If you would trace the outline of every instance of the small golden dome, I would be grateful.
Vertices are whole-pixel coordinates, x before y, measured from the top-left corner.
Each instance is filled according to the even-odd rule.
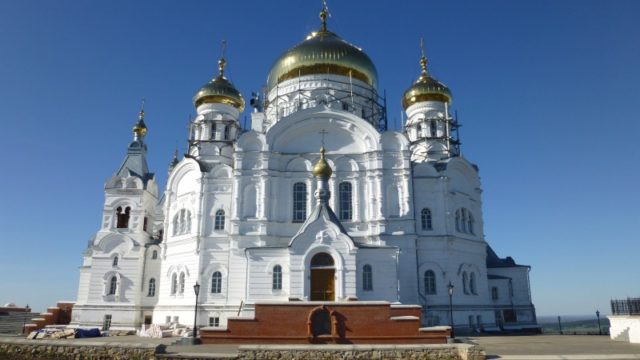
[[[332,173],[332,170],[329,164],[326,162],[325,157],[325,149],[323,146],[320,150],[320,154],[321,154],[320,158],[313,168],[312,173],[315,177],[322,177],[327,178],[331,177]]]
[[[286,80],[306,75],[319,74],[329,74],[349,76],[362,81],[375,88],[377,84],[377,71],[369,56],[359,48],[347,42],[334,33],[326,30],[326,8],[320,15],[323,24],[319,31],[311,33],[304,41],[285,52],[276,60],[269,73],[267,83],[269,90],[273,89],[277,84]]]
[[[202,104],[207,103],[220,103],[230,105],[236,108],[241,112],[244,110],[245,102],[241,94],[234,86],[224,75],[225,60],[222,58],[218,61],[219,67],[219,75],[206,84],[197,92],[193,98],[193,102],[196,108]]]
[[[406,90],[403,96],[402,103],[403,107],[405,110],[410,106],[416,103],[426,101],[435,101],[451,103],[452,99],[452,95],[448,87],[429,75],[427,71],[427,58],[423,55],[420,61],[422,71],[421,75],[410,88]]]

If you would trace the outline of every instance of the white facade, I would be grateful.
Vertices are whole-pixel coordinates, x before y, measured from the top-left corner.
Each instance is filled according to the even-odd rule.
[[[146,167],[144,133],[136,135],[123,165],[107,183],[102,226],[84,254],[77,302],[73,312],[73,324],[136,328],[143,322],[193,324],[195,298],[193,284],[200,283],[198,324],[226,326],[227,317],[252,314],[254,303],[262,301],[309,301],[321,296],[334,301],[377,300],[422,305],[425,325],[449,324],[448,283],[453,284],[453,311],[455,327],[495,330],[498,326],[520,328],[536,324],[535,311],[531,300],[527,266],[516,265],[510,258],[499,259],[484,240],[480,182],[477,167],[464,158],[452,133],[455,122],[449,115],[449,102],[418,101],[406,109],[408,118],[403,132],[384,131],[384,111],[376,102],[375,84],[340,74],[301,74],[281,81],[268,91],[267,104],[252,113],[251,129],[241,129],[238,121],[242,109],[209,94],[211,100],[197,104],[197,115],[188,134],[189,150],[181,160],[174,159],[164,194],[160,196],[153,176]],[[311,171],[320,158],[319,147],[327,148],[326,161],[334,172],[329,178],[315,177]],[[323,254],[330,255],[331,262],[321,263]]]

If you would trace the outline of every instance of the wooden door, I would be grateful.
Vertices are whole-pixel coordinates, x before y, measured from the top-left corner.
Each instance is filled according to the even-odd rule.
[[[335,301],[335,291],[334,287],[335,283],[334,278],[335,269],[315,269],[311,268],[311,301]]]

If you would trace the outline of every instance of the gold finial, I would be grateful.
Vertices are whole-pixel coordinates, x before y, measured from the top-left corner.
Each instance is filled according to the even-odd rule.
[[[148,129],[147,128],[144,122],[144,115],[145,117],[144,107],[145,99],[142,99],[141,109],[139,113],[138,121],[134,127],[133,128],[134,137],[137,141],[137,139],[142,139],[146,134]]]
[[[422,37],[420,40],[421,53],[420,66],[421,64],[422,74],[423,76],[427,76],[428,75],[427,68],[427,63],[428,63],[427,59],[425,55],[424,45],[424,41]]]
[[[226,60],[224,59],[226,48],[226,40],[222,40],[221,49],[221,56],[218,62],[219,77],[222,78],[224,75],[224,69],[226,64]]]
[[[323,7],[320,13],[321,25],[321,30],[322,32],[326,32],[327,30],[326,20],[328,15],[329,15],[328,7],[326,1],[327,0],[323,0]]]

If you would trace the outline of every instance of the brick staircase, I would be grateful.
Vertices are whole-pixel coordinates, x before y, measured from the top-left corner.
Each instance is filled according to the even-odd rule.
[[[38,330],[50,325],[68,325],[71,320],[71,315],[74,302],[58,302],[56,306],[47,308],[47,311],[41,313],[36,317],[32,318],[24,327],[24,334],[28,334],[32,331]]]

